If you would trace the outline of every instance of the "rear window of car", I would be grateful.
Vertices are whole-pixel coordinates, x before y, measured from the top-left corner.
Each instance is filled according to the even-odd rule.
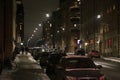
[[[95,66],[94,62],[90,59],[88,58],[70,58],[66,59],[66,68],[94,68]]]

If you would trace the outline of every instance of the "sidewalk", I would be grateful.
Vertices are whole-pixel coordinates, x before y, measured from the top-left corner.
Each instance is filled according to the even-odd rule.
[[[116,62],[120,63],[120,58],[114,57],[102,57],[102,59],[110,61]]]
[[[0,76],[0,80],[51,80],[49,78],[41,67],[37,62],[31,55],[30,53],[26,54],[20,54],[22,53],[19,54],[16,56],[14,61],[13,62],[14,66],[13,64],[13,69],[12,70],[4,69],[3,70],[1,75]]]
[[[1,75],[0,76],[0,80],[12,80],[10,76],[11,72],[11,70],[3,69]]]

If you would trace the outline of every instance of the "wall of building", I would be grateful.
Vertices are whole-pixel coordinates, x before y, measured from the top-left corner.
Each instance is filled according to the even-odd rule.
[[[60,9],[61,17],[60,26],[54,25],[53,26],[58,28],[61,26],[65,28],[64,33],[61,34],[65,36],[60,38],[63,38],[58,40],[56,38],[55,41],[55,45],[59,45],[62,44],[62,48],[64,46],[68,48],[68,51],[73,52],[74,52],[74,49],[76,46],[80,46],[86,50],[86,52],[93,50],[97,50],[101,52],[103,56],[116,56],[116,57],[120,56],[120,19],[120,15],[119,11],[120,7],[120,1],[118,0],[80,0],[80,2],[77,2],[77,0],[60,0]],[[70,18],[76,15],[76,13],[79,14],[75,11],[71,12],[71,7],[72,9],[74,5],[75,7],[76,1],[80,9],[79,12],[80,14],[76,16],[78,16],[80,17],[80,21],[78,21],[76,28],[74,25],[74,19],[73,22],[72,22]],[[77,45],[77,40],[81,40],[82,42],[79,44],[81,45]],[[102,16],[99,18],[97,18],[98,15]],[[58,31],[54,29],[56,32]],[[59,44],[57,43],[60,42]],[[60,40],[62,41],[59,41]],[[56,42],[57,41],[59,42]],[[86,44],[88,45],[85,45]]]
[[[87,42],[90,44],[86,47],[88,47],[88,50],[90,50],[94,49],[100,51],[103,55],[108,56],[119,56],[119,43],[118,45],[119,41],[118,39],[119,33],[118,35],[119,30],[118,32],[119,24],[119,16],[118,18],[119,12],[118,14],[119,10],[118,11],[119,7],[118,5],[119,1],[120,0],[105,0],[107,1],[101,0],[91,0],[93,1],[88,0],[84,1],[84,0],[82,2],[82,26],[83,24],[82,30],[85,32],[87,32],[87,34],[83,34],[81,35],[88,36],[87,38],[83,37],[86,43]],[[98,19],[97,16],[99,13],[101,16],[102,17]],[[96,42],[99,41],[99,43]],[[89,15],[88,13],[89,11]],[[87,29],[89,30],[86,30]]]
[[[15,42],[16,44],[16,0],[0,0],[0,12],[1,10],[0,15],[0,61],[1,59],[4,63],[7,59],[12,59],[13,55],[13,52],[15,46],[16,46]]]

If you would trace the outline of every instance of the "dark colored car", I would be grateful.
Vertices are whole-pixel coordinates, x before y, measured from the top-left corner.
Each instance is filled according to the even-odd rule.
[[[47,65],[47,71],[49,71],[48,73],[53,70],[51,70],[53,68],[58,64],[62,56],[61,54],[56,54],[56,53],[53,53],[49,55],[49,57],[48,57],[48,65]],[[51,69],[50,67],[52,67]],[[50,71],[49,70],[50,70]]]
[[[50,54],[50,52],[41,52],[39,55],[38,59],[39,61],[40,66],[42,67],[46,67],[48,63],[48,58]]]
[[[63,54],[59,54],[53,53],[49,55],[48,60],[48,64],[54,64],[54,65],[58,64],[60,59],[61,59],[62,55]]]
[[[50,79],[53,80],[105,80],[105,76],[101,73],[100,68],[103,66],[99,65],[95,65],[93,61],[89,58],[84,56],[74,55],[69,55],[71,56],[66,56],[61,58],[60,63],[54,67],[54,72],[55,76],[54,74],[54,79]]]
[[[93,58],[93,57],[96,58],[100,58],[101,56],[100,52],[96,51],[97,50],[93,50],[89,52],[88,53],[88,57]]]
[[[85,55],[85,50],[83,49],[76,49],[75,54],[76,55]]]
[[[62,56],[62,54],[54,53],[53,53],[49,55],[48,59],[48,63],[46,68],[46,72],[48,76],[49,76],[51,80],[54,80],[55,76],[55,70],[56,66],[59,62]]]

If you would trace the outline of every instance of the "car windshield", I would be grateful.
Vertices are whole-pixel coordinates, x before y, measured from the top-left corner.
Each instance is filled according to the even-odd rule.
[[[68,58],[66,61],[66,68],[94,68],[95,66],[94,62],[90,59],[88,58]]]

